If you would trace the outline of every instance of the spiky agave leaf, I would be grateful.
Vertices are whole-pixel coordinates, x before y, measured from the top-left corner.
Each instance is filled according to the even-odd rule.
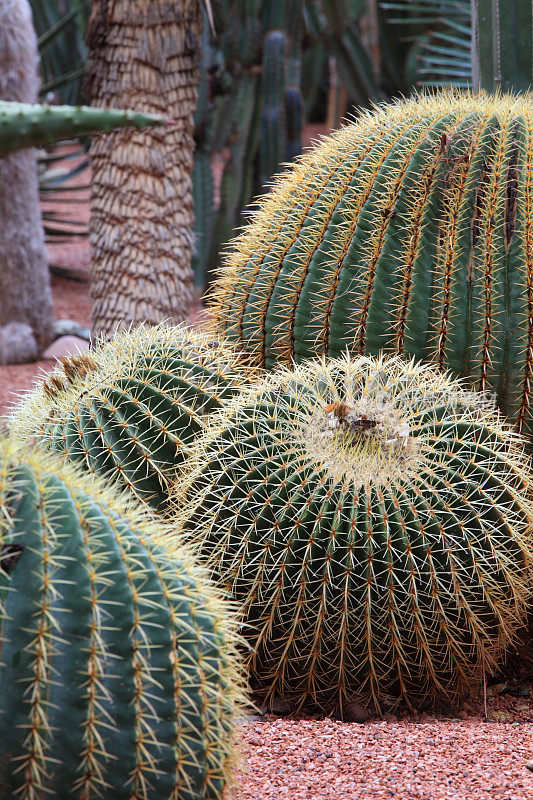
[[[195,451],[188,479],[176,489],[177,515],[220,582],[244,607],[252,685],[268,702],[279,693],[292,709],[315,706],[325,711],[340,710],[351,701],[380,705],[385,697],[401,699],[414,706],[428,699],[455,699],[478,686],[483,669],[493,670],[522,621],[529,590],[533,549],[527,463],[517,437],[504,424],[486,400],[427,367],[392,359],[361,357],[305,363],[292,371],[284,369],[243,393],[214,418]]]
[[[188,449],[202,430],[205,415],[216,409],[247,382],[253,373],[234,350],[204,333],[181,326],[143,326],[119,334],[110,342],[103,341],[93,351],[64,359],[58,368],[37,385],[14,411],[9,422],[10,428],[19,439],[38,439],[42,445],[63,453],[67,458],[82,463],[88,470],[106,475],[126,486],[139,498],[162,510],[166,504],[168,485],[173,479]]]
[[[33,800],[59,796],[65,800],[94,797],[147,800],[221,798],[231,770],[233,755],[232,716],[242,700],[242,684],[236,659],[236,618],[233,610],[214,589],[187,549],[163,523],[153,524],[132,500],[54,456],[38,451],[23,451],[7,438],[0,439],[0,781],[2,796]],[[171,551],[162,543],[173,541]]]

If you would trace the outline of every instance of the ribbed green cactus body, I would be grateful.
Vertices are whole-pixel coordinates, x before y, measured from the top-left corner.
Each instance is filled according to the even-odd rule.
[[[37,438],[41,444],[82,464],[91,471],[111,477],[134,492],[139,498],[158,508],[165,506],[168,487],[193,440],[202,430],[204,416],[221,406],[248,379],[244,366],[230,349],[200,333],[184,328],[167,328],[160,326],[118,335],[111,343],[101,344],[95,351],[65,360],[58,370],[42,382],[14,412],[10,427],[21,438]]]
[[[55,457],[38,452],[21,453],[4,439],[0,444],[0,796],[30,800],[106,797],[115,800],[157,800],[221,798],[228,777],[232,755],[232,717],[240,690],[234,654],[232,614],[182,547],[167,552],[158,543],[159,533],[138,510],[108,490],[99,479],[86,477]]]
[[[344,352],[376,354],[383,349],[422,359],[471,379],[479,390],[496,393],[500,407],[524,430],[531,429],[531,383],[533,368],[533,107],[528,97],[517,98],[450,93],[421,97],[382,107],[330,136],[279,181],[237,240],[218,279],[213,305],[217,330],[253,354],[258,363],[267,367],[324,354],[339,356]]]
[[[478,686],[483,668],[491,671],[522,619],[532,553],[531,516],[523,454],[512,436],[485,402],[429,369],[393,359],[386,362],[360,358],[302,365],[293,372],[282,371],[250,390],[216,418],[196,450],[195,465],[177,497],[183,525],[197,536],[199,549],[221,583],[244,607],[252,687],[268,701],[278,694],[293,708],[308,707],[339,711],[352,701],[375,704],[402,699],[414,706],[427,699],[453,699]]]
[[[261,178],[263,183],[269,180],[286,157],[287,143],[287,122],[285,105],[287,45],[287,35],[282,30],[271,30],[265,37],[263,52],[262,79],[261,132],[260,148]]]
[[[4,101],[0,101],[0,158],[20,148],[44,146],[59,139],[74,138],[83,134],[131,126],[137,128],[158,125],[167,121],[163,116],[110,109],[94,108],[83,106],[52,106]]]

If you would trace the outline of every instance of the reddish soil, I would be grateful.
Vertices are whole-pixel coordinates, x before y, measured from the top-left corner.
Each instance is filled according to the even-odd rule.
[[[474,700],[444,714],[432,716],[428,713],[402,718],[386,714],[384,720],[369,720],[362,723],[312,719],[293,720],[269,715],[251,717],[241,724],[243,751],[238,787],[232,795],[232,800],[275,800],[286,797],[292,800],[379,800],[393,797],[397,800],[436,800],[441,797],[462,800],[523,800],[533,797],[533,774],[524,766],[533,756],[533,708],[532,669],[522,668],[520,698],[510,695],[503,684],[488,688],[488,713],[485,721],[483,701]],[[89,254],[87,239],[50,246],[51,263],[79,274],[80,281],[54,276],[52,280],[56,318],[72,319],[89,328],[90,308],[88,276]],[[53,359],[34,364],[0,367],[0,414],[6,410],[20,392],[31,385],[38,373],[52,368]],[[65,206],[76,219],[87,219],[87,193],[78,192],[71,198],[65,197]],[[323,132],[323,125],[307,130],[306,142]],[[191,318],[198,320],[198,306]]]

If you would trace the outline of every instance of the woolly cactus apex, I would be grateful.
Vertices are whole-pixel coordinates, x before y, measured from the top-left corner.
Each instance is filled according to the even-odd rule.
[[[383,105],[327,138],[280,179],[233,246],[214,291],[213,306],[217,331],[251,352],[259,364],[269,367],[324,354],[337,357],[345,352],[374,354],[385,350],[431,362],[457,376],[467,376],[481,391],[497,393],[499,407],[525,432],[531,429],[533,352],[533,107],[530,97],[474,95],[449,91]]]
[[[91,471],[111,476],[130,489],[141,499],[160,509],[166,504],[168,486],[192,442],[202,429],[204,415],[216,409],[246,382],[248,373],[242,360],[228,347],[201,333],[182,327],[161,327],[142,327],[116,336],[111,343],[102,343],[93,352],[65,359],[59,367],[33,390],[12,416],[10,427],[19,438],[35,438],[50,449],[64,453],[68,458],[83,464]]]
[[[233,760],[232,717],[242,698],[241,681],[235,657],[236,625],[232,610],[214,589],[174,535],[172,553],[161,544],[172,536],[161,522],[156,527],[136,505],[93,476],[86,476],[56,456],[36,451],[22,452],[5,438],[0,441],[0,779],[3,797],[31,800],[107,797],[116,800],[192,800],[222,798]]]
[[[178,514],[221,583],[243,606],[250,651],[248,662],[253,688],[268,702],[278,693],[294,710],[302,707],[341,711],[351,701],[379,706],[383,701],[402,700],[414,707],[425,700],[455,699],[478,686],[483,669],[493,670],[524,618],[533,550],[527,464],[519,441],[484,399],[427,367],[401,361],[360,357],[303,364],[293,371],[281,370],[248,390],[212,419],[197,448],[189,476],[177,494]]]

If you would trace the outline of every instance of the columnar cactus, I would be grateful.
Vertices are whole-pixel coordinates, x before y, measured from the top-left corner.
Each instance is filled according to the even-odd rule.
[[[383,349],[430,361],[456,375],[468,376],[481,391],[496,393],[500,405],[522,431],[531,430],[531,390],[533,380],[533,108],[530,98],[445,93],[423,96],[379,108],[327,138],[282,179],[262,203],[249,227],[237,238],[215,289],[213,308],[216,330],[254,355],[258,364],[268,366],[323,354],[339,356],[348,348],[353,354],[376,354]]]
[[[171,535],[161,523],[154,527],[145,514],[98,479],[84,475],[56,457],[38,451],[23,453],[4,437],[0,442],[0,796],[30,800],[106,797],[115,800],[193,800],[221,798],[230,773],[233,752],[232,717],[242,692],[235,654],[235,621],[232,613],[184,548],[176,544],[171,553],[162,547],[162,537]]]
[[[531,583],[532,511],[521,443],[485,399],[425,366],[361,356],[299,365],[293,372],[281,369],[244,393],[213,419],[195,451],[189,475],[177,490],[177,513],[220,582],[243,607],[252,687],[268,702],[279,694],[292,709],[311,708],[340,711],[351,702],[379,705],[401,699],[414,707],[424,700],[453,700],[478,686],[483,670],[492,671],[520,624]]]
[[[56,106],[0,101],[0,158],[16,150],[26,147],[44,146],[59,139],[71,138],[92,132],[127,127],[143,128],[169,122],[165,118],[159,115],[109,109],[95,108],[83,106]]]
[[[9,427],[20,439],[36,438],[43,445],[85,465],[90,471],[109,476],[126,486],[141,499],[160,509],[166,504],[168,487],[193,440],[202,429],[204,415],[216,409],[246,381],[248,375],[243,362],[231,349],[199,332],[182,327],[155,326],[118,334],[111,343],[102,343],[93,351],[68,358],[33,390],[13,413]]]

